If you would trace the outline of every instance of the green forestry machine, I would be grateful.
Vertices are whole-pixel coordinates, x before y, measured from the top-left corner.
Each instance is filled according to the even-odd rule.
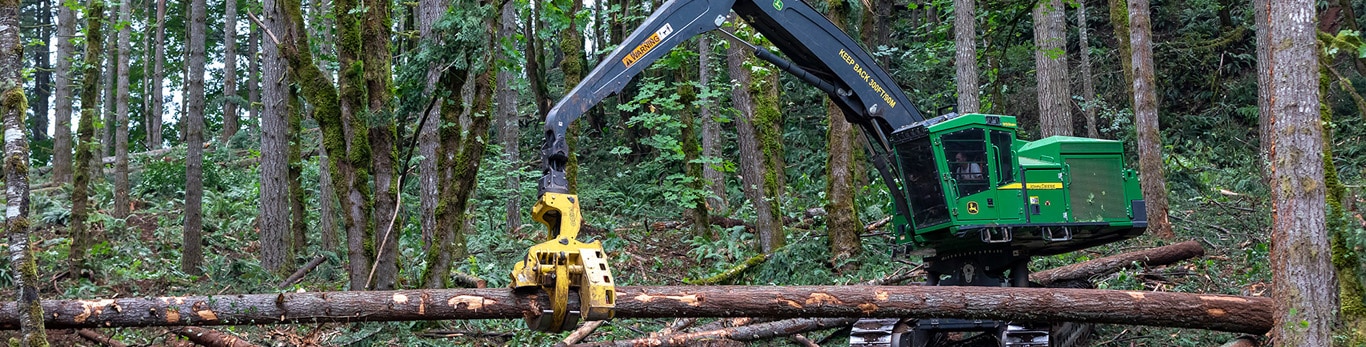
[[[619,91],[646,67],[689,38],[720,28],[733,11],[784,53],[780,56],[719,30],[732,44],[747,48],[757,57],[823,91],[843,112],[847,121],[863,130],[872,162],[891,193],[896,214],[893,220],[894,254],[920,256],[925,262],[929,285],[1027,287],[1030,257],[1059,254],[1135,237],[1147,228],[1146,211],[1135,172],[1124,168],[1121,142],[1058,136],[1035,141],[1018,140],[1015,116],[951,113],[927,119],[869,54],[819,12],[801,0],[674,0],[665,2],[551,110],[546,119],[542,177],[532,217],[548,227],[548,240],[529,249],[526,259],[513,267],[512,278],[514,288],[542,289],[552,295],[551,306],[527,323],[536,330],[559,331],[573,328],[580,319],[599,320],[612,318],[615,298],[614,286],[600,242],[584,243],[576,240],[581,221],[578,198],[569,192],[565,171],[569,150],[565,137],[567,127],[604,98]],[[964,336],[996,346],[1049,346],[1049,325],[1039,323],[910,317],[903,319],[872,319],[861,321],[851,331],[852,346],[938,346],[949,336]]]

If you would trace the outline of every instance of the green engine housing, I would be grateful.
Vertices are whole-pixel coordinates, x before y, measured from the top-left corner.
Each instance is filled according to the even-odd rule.
[[[895,148],[896,163],[909,211],[894,219],[894,237],[902,250],[929,256],[943,256],[987,250],[1008,250],[1022,256],[1052,255],[1117,241],[1139,235],[1147,228],[1146,210],[1135,171],[1124,168],[1122,143],[1110,140],[1057,136],[1031,142],[1017,139],[1015,117],[983,114],[951,114],[921,122],[914,131],[897,132],[892,141]]]

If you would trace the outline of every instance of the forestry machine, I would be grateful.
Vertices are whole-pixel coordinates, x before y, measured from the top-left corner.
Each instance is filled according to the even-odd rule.
[[[572,329],[579,320],[604,320],[614,316],[614,284],[600,242],[584,243],[576,240],[581,221],[578,198],[569,192],[565,169],[570,152],[565,137],[567,126],[607,96],[620,92],[631,79],[686,39],[720,28],[732,11],[775,45],[783,57],[721,31],[728,40],[828,95],[851,123],[863,129],[872,162],[889,190],[896,213],[893,220],[894,255],[923,257],[930,285],[1028,287],[1028,264],[1031,257],[1053,255],[1126,239],[1141,234],[1148,223],[1136,173],[1123,165],[1122,144],[1116,141],[1057,136],[1035,141],[1018,140],[1015,116],[951,113],[926,119],[891,78],[860,45],[803,0],[668,0],[551,109],[545,121],[545,142],[542,149],[544,175],[539,182],[539,195],[532,217],[548,227],[548,241],[535,245],[512,272],[512,287],[551,293],[551,305],[527,323],[541,332]],[[991,346],[1050,346],[1048,324],[922,317],[898,319],[864,319],[850,331],[852,346],[935,346],[950,338],[987,342]]]

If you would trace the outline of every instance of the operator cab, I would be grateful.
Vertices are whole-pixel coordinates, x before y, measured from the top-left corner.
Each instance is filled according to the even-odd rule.
[[[910,216],[900,219],[895,237],[898,243],[919,251],[934,251],[925,253],[951,254],[988,249],[1009,249],[1035,255],[1056,254],[1136,236],[1146,227],[1146,216],[1135,171],[1123,168],[1123,147],[1118,141],[1059,136],[1031,142],[1017,139],[1015,116],[952,113],[917,124],[914,136],[893,136],[896,156]]]

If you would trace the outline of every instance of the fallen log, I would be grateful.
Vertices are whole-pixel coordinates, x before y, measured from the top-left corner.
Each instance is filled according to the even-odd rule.
[[[1200,243],[1195,241],[1188,241],[1171,245],[1115,255],[1061,267],[1037,272],[1030,274],[1030,280],[1046,286],[1056,282],[1072,280],[1086,280],[1092,277],[1106,275],[1136,264],[1140,266],[1152,266],[1172,264],[1183,260],[1204,256],[1204,250]]]
[[[822,317],[916,317],[971,318],[1017,321],[1065,321],[1192,328],[1256,334],[1264,333],[1270,329],[1273,303],[1270,298],[1204,294],[1082,289],[973,287],[886,286],[617,286],[616,318],[717,317],[817,318]],[[44,300],[45,324],[50,329],[103,327],[186,326],[474,319],[517,319],[536,315],[550,303],[543,292],[515,291],[505,288],[465,289],[257,294],[84,300]],[[0,305],[0,329],[18,329],[18,309],[13,301]]]
[[[77,335],[88,341],[104,346],[111,347],[127,347],[127,345],[119,341],[113,339],[96,331],[89,329],[80,329],[76,331]]]
[[[277,285],[277,288],[282,289],[289,287],[299,281],[320,264],[327,259],[321,255],[317,255],[302,267],[295,271],[293,274]]]
[[[683,282],[692,285],[708,285],[717,284],[729,281],[737,277],[748,270],[761,264],[767,259],[767,254],[760,254],[750,258],[743,262],[725,271],[709,277],[700,279],[684,279]]]
[[[209,347],[257,347],[257,345],[249,342],[238,337],[212,329],[197,327],[182,327],[173,331],[178,335],[181,336],[198,345]]]
[[[597,321],[590,321],[583,324],[577,329],[567,336],[561,341],[556,343],[554,347],[563,347],[576,344],[584,339],[605,322],[599,320]]]
[[[690,333],[677,334],[661,337],[651,337],[629,340],[610,341],[590,344],[582,344],[576,346],[591,347],[656,347],[679,346],[694,346],[703,341],[715,340],[753,341],[782,336],[786,336],[805,332],[828,329],[852,324],[857,318],[808,318],[804,319],[787,320],[739,326],[715,330]]]

